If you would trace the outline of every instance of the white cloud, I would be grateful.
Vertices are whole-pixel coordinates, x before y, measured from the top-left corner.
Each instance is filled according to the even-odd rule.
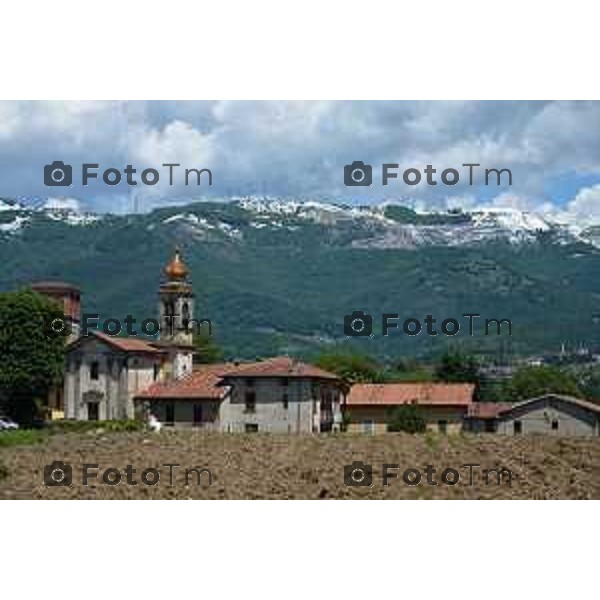
[[[553,207],[555,220],[569,224],[576,224],[580,226],[600,224],[600,183],[590,187],[582,188],[572,200],[568,202],[563,210]]]
[[[163,162],[177,162],[188,168],[210,168],[214,174],[214,187],[195,190],[159,186],[136,191],[156,195],[152,202],[169,202],[169,196],[212,194],[218,196],[262,194],[369,201],[410,197],[414,206],[431,207],[490,205],[528,207],[565,213],[565,218],[588,218],[596,213],[596,192],[581,190],[566,209],[556,205],[552,192],[553,180],[573,178],[572,193],[576,195],[577,177],[585,175],[590,191],[597,188],[588,182],[600,176],[600,102],[220,102],[0,102],[0,196],[48,196],[49,190],[42,185],[42,165],[57,159],[70,163],[99,162],[102,169],[132,164],[140,168],[160,166]],[[513,173],[513,187],[482,190],[463,181],[454,187],[421,185],[409,188],[401,184],[347,189],[342,182],[343,165],[358,159],[368,163],[397,162],[404,168],[432,165],[439,171],[473,161],[489,168],[510,168]],[[121,206],[130,194],[124,183],[111,189],[98,182],[86,188],[75,186],[68,193],[103,207]]]

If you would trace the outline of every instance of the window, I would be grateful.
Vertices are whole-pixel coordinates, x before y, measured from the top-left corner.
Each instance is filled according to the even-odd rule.
[[[496,425],[494,420],[490,419],[489,419],[485,421],[485,432],[492,433],[496,432]]]
[[[286,377],[282,378],[281,377],[280,383],[281,381],[281,386],[286,387],[290,386],[289,385],[289,379]]]
[[[93,380],[98,380],[99,378],[99,363],[95,361],[91,363],[90,368],[90,379]]]
[[[203,414],[202,408],[202,404],[194,404],[193,409],[193,421],[194,425],[198,426],[202,421],[202,412]]]
[[[189,306],[187,302],[183,304],[182,309],[182,326],[185,332],[189,334],[188,324],[189,326],[190,316],[190,311]]]
[[[256,399],[256,395],[254,391],[250,390],[246,391],[245,398],[245,412],[255,412]]]
[[[258,424],[254,423],[246,423],[245,426],[245,432],[248,433],[254,433],[259,431]]]
[[[557,431],[559,428],[559,421],[555,419],[553,420],[552,421],[551,426],[552,430]]]
[[[438,431],[441,433],[447,433],[447,421],[445,420],[439,420],[438,423]]]
[[[362,424],[363,432],[364,433],[373,434],[375,430],[375,425],[373,420],[364,420]]]
[[[245,382],[247,387],[253,387],[254,385],[254,379],[252,378],[246,378]]]
[[[172,403],[167,403],[165,406],[165,420],[167,424],[173,424],[175,420],[175,407],[174,403],[170,402]]]
[[[513,423],[513,429],[514,435],[520,435],[522,432],[522,425],[521,421],[517,420],[516,419]]]
[[[282,401],[283,407],[286,411],[287,410],[289,405],[289,400],[287,392],[282,395]]]

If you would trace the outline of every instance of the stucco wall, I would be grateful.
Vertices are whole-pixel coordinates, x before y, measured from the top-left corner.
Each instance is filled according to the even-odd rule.
[[[88,401],[98,401],[98,420],[134,418],[133,397],[140,391],[148,387],[154,381],[154,365],[158,359],[144,355],[126,355],[116,352],[111,348],[95,339],[89,338],[84,344],[68,353],[66,363],[65,386],[65,418],[70,419],[87,420],[89,416],[88,411]],[[91,367],[94,362],[98,362],[98,380],[91,379]]]
[[[349,419],[347,430],[353,433],[373,433],[378,434],[387,432],[387,425],[389,418],[390,406],[351,406],[346,408]],[[419,410],[426,422],[427,429],[431,431],[440,431],[439,421],[446,421],[446,433],[456,433],[461,430],[466,409],[461,407],[457,408],[449,407],[419,406]],[[373,425],[369,425],[369,421],[373,421]]]
[[[510,435],[515,435],[515,422],[521,422],[521,434],[542,434],[562,436],[591,436],[598,435],[598,417],[596,413],[571,403],[552,397],[546,397],[526,406],[513,408],[511,412],[501,418],[498,423],[498,433]],[[558,424],[557,430],[552,427],[553,422]]]
[[[173,424],[178,427],[190,427],[195,426],[209,428],[217,428],[219,423],[219,415],[220,401],[216,400],[184,400],[178,399],[174,400],[164,399],[147,402],[148,409],[155,415],[162,424],[168,426],[167,417],[167,405],[172,404],[174,415],[174,420]],[[194,423],[194,407],[197,405],[201,407],[201,423]],[[137,401],[137,405],[141,407],[141,403]]]
[[[257,425],[259,431],[285,433],[309,433],[313,431],[315,412],[318,416],[321,406],[321,399],[330,393],[336,409],[339,410],[339,393],[335,385],[313,382],[307,379],[289,378],[287,387],[277,378],[253,378],[251,386],[246,379],[230,379],[232,387],[231,393],[221,404],[220,416],[221,430],[228,432],[244,432],[247,426]],[[255,410],[251,412],[246,410],[246,392],[252,390],[255,394]],[[284,404],[284,394],[287,394],[287,409]]]

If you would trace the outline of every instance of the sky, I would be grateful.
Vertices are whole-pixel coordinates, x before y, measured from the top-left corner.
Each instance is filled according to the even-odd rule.
[[[402,201],[420,210],[481,207],[511,207],[551,214],[565,221],[600,222],[600,102],[356,101],[252,101],[16,102],[0,101],[0,198],[66,198],[78,200],[86,209],[119,213],[131,210],[133,193],[141,210],[198,199],[262,196],[367,204],[385,201]],[[135,168],[137,181],[143,168],[159,168],[161,178],[157,186],[127,186],[124,174],[120,185],[108,186],[101,179],[106,168],[124,169],[129,163]],[[413,167],[422,171],[429,163],[435,169],[438,183],[443,169],[457,168],[461,179],[456,185],[426,185],[425,176],[417,187],[402,182],[402,171]],[[483,185],[482,177],[471,186],[463,163],[478,163],[484,168],[511,169],[513,185]],[[72,187],[47,187],[44,183],[44,166],[58,160],[74,167],[74,181]],[[344,166],[356,160],[373,165],[373,186],[344,186]],[[211,169],[214,185],[183,186],[185,168]],[[99,163],[99,178],[81,186],[81,164]],[[382,163],[398,163],[399,177],[383,187],[381,180]],[[181,164],[173,186],[168,186],[168,171],[160,165],[171,162]]]

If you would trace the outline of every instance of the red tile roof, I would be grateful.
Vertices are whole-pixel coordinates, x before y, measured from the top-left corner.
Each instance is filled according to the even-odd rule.
[[[223,375],[239,366],[232,363],[222,363],[196,366],[192,373],[180,379],[171,381],[154,383],[149,388],[138,394],[136,398],[145,400],[154,398],[175,399],[221,399],[227,392],[227,387],[220,385]]]
[[[358,406],[365,405],[374,406],[378,405],[389,406],[415,403],[421,405],[460,406],[469,406],[473,401],[475,385],[466,383],[449,384],[443,383],[386,383],[382,384],[356,384],[352,386],[346,400],[346,404],[350,406]]]
[[[161,354],[163,351],[155,347],[148,342],[140,339],[130,337],[128,338],[108,335],[98,331],[91,331],[92,335],[113,347],[124,352]]]
[[[277,357],[258,362],[238,365],[238,367],[227,374],[230,377],[245,377],[243,378],[266,377],[299,378],[309,378],[339,380],[338,376],[313,365],[301,362],[288,357]]]
[[[508,410],[512,407],[512,403],[498,402],[476,402],[469,406],[467,418],[492,419],[497,418],[501,412]]]

